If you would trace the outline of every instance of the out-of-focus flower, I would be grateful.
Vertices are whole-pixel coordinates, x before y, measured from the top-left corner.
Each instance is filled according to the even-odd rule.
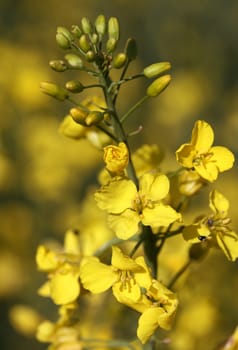
[[[139,190],[137,190],[136,185],[130,179],[117,177],[107,184],[101,187],[95,194],[95,198],[100,208],[107,211],[109,213],[108,218],[109,225],[115,232],[118,237],[124,239],[128,239],[140,230],[138,226],[140,222],[153,228],[161,226],[166,226],[178,220],[181,220],[181,214],[176,212],[171,206],[163,204],[162,201],[167,195],[169,191],[169,180],[165,175],[160,174],[144,173],[139,180]]]
[[[214,139],[214,134],[212,129],[210,125],[204,121],[198,120],[193,128],[191,142],[186,144],[181,145],[179,149],[176,152],[176,156],[177,160],[180,164],[186,168],[191,169],[195,169],[199,175],[207,181],[212,182],[216,180],[218,176],[219,172],[222,172],[232,168],[234,161],[234,156],[232,152],[225,147],[219,146],[212,146]]]
[[[39,294],[43,296],[50,296],[53,300],[55,304],[60,305],[71,303],[76,300],[80,293],[79,271],[80,261],[80,252],[78,244],[78,239],[75,233],[70,230],[66,232],[66,234],[63,252],[56,252],[47,248],[42,245],[38,247],[36,257],[37,266],[40,271],[48,272],[49,279],[39,290]]]
[[[189,241],[194,243],[202,240],[210,240],[212,244],[218,245],[222,250],[225,254],[228,260],[235,261],[238,256],[238,237],[236,233],[231,229],[229,225],[231,221],[228,215],[229,202],[221,193],[214,189],[210,194],[209,206],[214,214],[200,218],[196,223],[185,228],[183,234],[185,239]]]

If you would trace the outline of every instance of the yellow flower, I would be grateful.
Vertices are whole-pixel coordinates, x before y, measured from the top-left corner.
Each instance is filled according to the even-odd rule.
[[[101,293],[112,287],[113,294],[120,303],[126,298],[135,301],[139,300],[141,296],[141,287],[146,288],[151,284],[151,279],[149,271],[147,268],[143,257],[140,257],[133,259],[123,254],[119,247],[113,246],[112,251],[111,266],[100,262],[98,258],[94,257],[89,257],[85,259],[81,266],[80,275],[81,280],[84,287],[93,293]]]
[[[76,300],[80,293],[79,271],[80,261],[81,261],[77,234],[70,230],[66,232],[64,246],[64,251],[54,251],[42,245],[38,247],[36,257],[37,266],[40,271],[48,272],[48,280],[38,291],[41,296],[50,296],[56,305],[64,305],[72,302]]]
[[[150,302],[150,305],[146,307],[139,319],[137,331],[137,335],[143,344],[146,343],[153,334],[158,327],[160,327],[163,329],[168,330],[171,328],[176,312],[178,304],[178,300],[175,294],[158,281],[154,279],[151,287],[147,291],[146,295]]]
[[[226,148],[221,146],[212,146],[214,139],[214,134],[212,129],[210,125],[204,121],[198,120],[193,128],[191,142],[186,144],[181,145],[179,149],[176,152],[176,156],[177,160],[180,164],[186,168],[191,169],[195,169],[200,176],[210,182],[212,182],[217,179],[219,172],[222,172],[232,168],[234,161],[234,156],[232,152]]]
[[[144,173],[139,180],[139,190],[137,190],[136,185],[130,179],[117,177],[107,184],[101,187],[102,188],[95,193],[95,198],[99,207],[109,213],[108,218],[109,225],[114,231],[117,236],[122,239],[128,239],[140,230],[138,226],[141,221],[145,225],[154,228],[161,226],[167,226],[176,221],[181,219],[181,214],[176,212],[171,206],[163,204],[161,200],[165,198],[169,191],[169,180],[165,175],[161,174]]]
[[[127,147],[125,143],[121,142],[117,145],[119,146],[113,145],[111,145],[104,147],[104,162],[106,163],[106,167],[108,171],[113,174],[118,175],[122,174],[128,163],[129,155]]]
[[[185,239],[193,243],[200,241],[210,240],[211,244],[218,245],[222,249],[229,261],[235,261],[238,256],[238,237],[236,233],[231,229],[229,225],[231,221],[228,215],[229,202],[221,193],[214,189],[210,194],[210,198],[209,205],[213,213],[210,215],[204,217],[194,224],[186,227],[183,233]]]

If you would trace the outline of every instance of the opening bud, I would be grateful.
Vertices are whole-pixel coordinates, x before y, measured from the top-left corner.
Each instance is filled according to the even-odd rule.
[[[78,25],[72,25],[71,30],[72,33],[78,38],[82,35],[82,31],[79,27]]]
[[[127,57],[125,53],[119,53],[114,57],[113,62],[113,67],[118,69],[122,68],[125,64],[127,60]]]
[[[57,27],[56,40],[57,44],[63,49],[67,49],[71,48],[71,43],[73,40],[74,39],[72,34],[71,34],[69,30],[64,27]]]
[[[49,63],[50,67],[55,71],[59,72],[63,72],[63,71],[67,70],[68,67],[67,67],[66,63],[62,60],[51,60]]]
[[[48,82],[41,82],[40,84],[40,88],[42,92],[55,98],[58,100],[63,101],[69,97],[68,91],[62,87],[61,87],[54,83]]]
[[[105,16],[104,15],[100,15],[96,18],[95,23],[95,27],[97,32],[101,37],[105,34],[107,25],[106,22]]]
[[[88,114],[89,113],[84,110],[78,107],[77,107],[75,108],[70,109],[70,114],[75,122],[81,125],[85,126],[87,125],[85,121],[86,118]]]
[[[158,96],[161,92],[162,93],[169,84],[171,80],[171,76],[169,75],[164,75],[164,76],[157,78],[154,82],[153,80],[152,84],[148,87],[146,92],[147,96],[154,97]]]
[[[81,83],[81,82],[74,80],[70,80],[72,81],[68,81],[65,86],[66,86],[66,89],[73,93],[79,93],[83,91],[84,87]]]
[[[75,54],[69,54],[65,55],[65,58],[70,67],[76,69],[83,69],[84,67],[83,62],[81,58]]]
[[[137,56],[137,46],[136,41],[132,38],[128,38],[128,39],[125,46],[125,52],[127,56],[130,61],[134,60]]]
[[[171,66],[170,62],[161,62],[159,63],[155,63],[150,65],[145,68],[144,67],[143,73],[147,78],[151,78],[156,76],[170,69],[171,67]]]
[[[84,53],[85,51],[85,53],[90,50],[91,47],[90,44],[89,40],[86,34],[83,34],[79,39],[79,46]]]
[[[119,23],[117,18],[115,17],[111,17],[108,22],[108,32],[109,38],[112,38],[116,40],[117,42],[119,39],[120,34],[119,27]]]
[[[102,112],[97,111],[93,111],[89,113],[86,117],[85,122],[87,126],[97,125],[98,124],[103,120],[104,116]]]

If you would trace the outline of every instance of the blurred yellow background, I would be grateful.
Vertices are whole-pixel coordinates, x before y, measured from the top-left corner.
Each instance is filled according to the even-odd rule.
[[[1,349],[46,349],[45,345],[39,344],[32,338],[23,336],[15,332],[9,320],[9,309],[16,303],[31,305],[41,313],[50,317],[56,311],[50,302],[42,301],[36,292],[42,280],[42,276],[36,272],[34,257],[37,245],[47,239],[62,239],[65,229],[78,224],[81,202],[87,191],[88,186],[95,185],[97,172],[100,168],[101,154],[85,142],[67,139],[58,133],[58,127],[70,106],[51,99],[39,92],[39,82],[46,81],[65,82],[67,74],[61,75],[50,70],[48,64],[49,60],[63,57],[64,53],[55,44],[56,27],[60,25],[67,27],[80,23],[81,18],[86,16],[94,20],[98,14],[104,13],[106,17],[117,16],[121,25],[121,49],[129,35],[137,40],[139,53],[135,69],[139,71],[147,65],[159,61],[171,61],[173,82],[159,98],[144,105],[128,124],[129,132],[143,124],[143,132],[133,138],[131,144],[133,149],[143,143],[157,143],[166,150],[167,157],[162,170],[175,169],[174,153],[181,143],[188,142],[195,119],[204,119],[213,126],[215,133],[215,144],[227,146],[238,156],[238,76],[237,72],[238,52],[237,40],[238,34],[238,2],[234,0],[179,0],[130,0],[72,0],[62,1],[0,0],[0,104],[1,108],[0,125],[0,332]],[[171,350],[211,350],[232,331],[238,322],[238,303],[237,299],[238,285],[237,263],[231,264],[220,254],[214,254],[199,266],[195,266],[178,286],[181,303],[176,327],[172,336]],[[238,169],[236,164],[233,170],[221,176],[215,185],[231,202],[231,214],[234,229],[238,231],[237,201],[238,195]],[[131,83],[122,93],[119,103],[120,110],[125,111],[144,94],[146,84]],[[168,253],[173,266],[180,262],[174,244]]]

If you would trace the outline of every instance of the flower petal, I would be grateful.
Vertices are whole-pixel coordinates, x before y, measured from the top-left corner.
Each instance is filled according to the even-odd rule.
[[[209,206],[212,210],[214,213],[218,213],[224,217],[225,215],[226,217],[229,207],[229,202],[219,191],[215,190],[214,190],[210,192],[209,197]]]
[[[138,215],[137,212],[136,212],[132,210],[128,209],[123,212],[123,213],[119,215],[109,214],[108,217],[108,222],[109,226],[115,233],[118,238],[123,239],[125,240],[130,238],[131,237],[139,231],[138,225],[140,220]]]
[[[212,182],[216,180],[218,176],[219,172],[216,162],[211,162],[210,160],[208,161],[201,162],[198,164],[194,163],[194,167],[198,174],[204,179],[210,182]]]
[[[94,257],[90,257],[85,259],[82,263],[80,270],[80,277],[83,285],[85,289],[87,289],[93,293],[100,293],[105,291],[111,287],[113,283],[115,283],[118,279],[118,273],[115,271],[113,271],[113,267],[105,264],[101,263],[98,258]]]
[[[210,125],[206,122],[202,120],[198,120],[195,124],[192,132],[192,136],[191,143],[198,152],[200,154],[207,153],[212,145],[214,140],[214,134],[212,129]]]
[[[50,282],[50,294],[53,300],[56,305],[62,305],[70,303],[74,301],[78,296],[80,292],[80,285],[78,279],[78,275],[72,272],[73,271],[69,271],[66,273],[62,273],[61,271],[57,271],[53,276]]]
[[[151,307],[144,311],[140,317],[139,320],[138,324],[137,335],[143,345],[147,342],[154,332],[159,326],[158,320],[160,316],[161,316],[163,312],[162,308],[156,307]]]
[[[175,211],[172,207],[168,205],[163,205],[162,203],[158,203],[160,204],[156,204],[153,208],[147,208],[149,207],[144,208],[143,213],[142,223],[145,225],[148,225],[153,227],[166,226],[178,220],[181,220],[181,214]]]
[[[114,284],[112,288],[113,293],[118,302],[124,303],[124,302],[133,304],[135,302],[139,301],[141,296],[141,290],[139,285],[137,284],[131,279],[130,281],[127,281],[124,283],[120,281]]]
[[[100,188],[95,194],[95,198],[99,207],[100,208],[109,212],[115,214],[123,212],[126,208],[131,208],[133,200],[136,195],[137,191],[135,184],[131,180],[127,179],[116,178],[108,184]]]
[[[142,267],[136,263],[133,259],[126,255],[122,253],[121,249],[120,248],[116,246],[112,246],[112,257],[111,262],[112,266],[116,267],[117,269],[124,270],[134,271],[135,270],[142,270]]]
[[[227,170],[233,167],[233,162],[234,164],[235,159],[233,154],[228,148],[220,146],[216,146],[211,148],[210,152],[213,154],[210,160],[211,162],[215,161],[218,168],[220,172],[226,171]]]
[[[168,194],[169,190],[169,185],[170,187],[169,181],[166,175],[160,174],[146,173],[145,172],[140,179],[140,191],[143,197],[144,194],[146,196],[145,197],[150,199],[154,201],[157,201],[162,199]]]
[[[193,168],[193,161],[197,153],[193,145],[189,144],[184,144],[180,146],[180,147],[176,152],[176,158],[179,164],[180,164],[184,167],[189,169]]]
[[[233,261],[235,261],[238,257],[238,237],[235,232],[232,231],[228,233],[230,234],[217,234],[216,236],[217,242],[219,246],[223,251],[228,259],[228,260]]]

